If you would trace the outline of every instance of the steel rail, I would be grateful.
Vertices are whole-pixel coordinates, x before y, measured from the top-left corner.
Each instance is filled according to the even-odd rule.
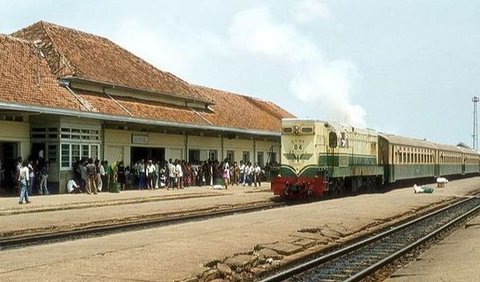
[[[142,229],[159,227],[188,222],[199,221],[237,214],[253,212],[261,210],[277,208],[285,206],[285,203],[267,203],[265,204],[256,204],[252,206],[236,208],[230,208],[213,211],[192,213],[184,215],[152,218],[154,219],[139,220],[114,224],[94,226],[65,231],[37,234],[0,239],[0,251],[2,250],[26,246],[43,244],[51,242],[73,240],[86,237],[90,237],[101,236],[114,233],[130,231]]]
[[[456,224],[465,219],[472,214],[476,212],[480,209],[480,206],[479,206],[458,217],[434,231],[419,239],[413,243],[400,250],[393,254],[374,264],[360,272],[357,273],[344,281],[347,282],[359,281],[364,278],[372,274],[379,269],[399,258],[420,245]]]
[[[424,220],[428,219],[454,208],[464,204],[475,199],[476,198],[469,198],[445,207],[430,214],[427,214],[378,234],[361,241],[332,252],[275,274],[261,280],[263,282],[282,281],[331,261],[382,239],[392,235],[404,229],[418,224]],[[376,270],[407,252],[411,249],[421,244],[430,238],[441,232],[447,228],[475,212],[480,208],[479,206],[460,216],[452,220],[446,224],[420,239],[399,251],[355,274],[353,274],[347,279],[344,281],[357,281],[367,276]]]

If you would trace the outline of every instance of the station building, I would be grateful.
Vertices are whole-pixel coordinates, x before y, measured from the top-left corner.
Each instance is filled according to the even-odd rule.
[[[139,159],[180,159],[192,162],[228,158],[232,161],[246,161],[257,162],[263,165],[270,161],[279,161],[280,147],[281,119],[294,116],[272,102],[215,89],[191,84],[168,72],[162,71],[105,38],[45,22],[39,22],[8,35],[0,35],[0,157],[4,162],[6,179],[14,168],[16,158],[21,155],[22,159],[43,157],[50,162],[49,186],[60,193],[64,193],[66,183],[71,176],[73,163],[84,157],[89,157],[108,160],[110,164],[122,160],[129,166]]]

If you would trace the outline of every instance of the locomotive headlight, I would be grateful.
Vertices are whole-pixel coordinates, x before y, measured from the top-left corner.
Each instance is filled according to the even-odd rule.
[[[299,133],[299,126],[295,125],[294,128],[294,132],[297,136]]]
[[[280,178],[281,178],[281,174],[278,174],[277,177]]]

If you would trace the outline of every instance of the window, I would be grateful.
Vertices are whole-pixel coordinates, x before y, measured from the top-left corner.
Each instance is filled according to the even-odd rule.
[[[31,132],[31,138],[35,140],[35,141],[39,141],[38,139],[44,140],[47,139],[58,139],[58,129],[54,127],[44,128],[46,127],[32,127]]]
[[[243,151],[242,155],[242,159],[244,163],[249,162],[250,162],[250,152],[248,151]]]
[[[70,144],[62,144],[61,147],[61,166],[64,167],[70,167],[70,159],[71,153],[70,148]]]
[[[217,150],[209,150],[209,160],[212,161],[218,160],[218,154]]]
[[[277,161],[277,153],[275,152],[270,152],[269,155],[269,160],[267,160],[271,163],[276,163]]]
[[[289,127],[285,127],[287,128],[283,128],[283,133],[292,133],[293,131],[293,129]]]
[[[80,145],[78,144],[73,144],[71,145],[72,147],[71,153],[72,157],[71,162],[72,166],[77,161],[81,159],[80,156]]]
[[[334,132],[330,132],[329,135],[329,147],[332,148],[336,148],[337,146],[337,134]]]
[[[99,132],[101,132],[97,129],[83,128],[78,128],[62,127],[60,130],[62,139],[79,140],[92,141],[96,141],[100,140],[100,136]]]
[[[46,159],[51,163],[56,163],[57,161],[57,145],[48,145],[47,150]]]
[[[230,163],[233,163],[235,160],[234,155],[234,151],[232,150],[227,150],[226,157]]]
[[[200,150],[190,149],[189,152],[189,156],[188,160],[191,162],[195,162],[200,161]]]
[[[260,167],[264,167],[264,152],[257,152],[257,162]]]
[[[89,145],[82,145],[81,148],[82,146],[81,156],[82,158],[86,158],[90,157],[89,150]]]
[[[312,134],[313,132],[313,128],[309,127],[304,127],[301,129],[302,133],[308,134]]]
[[[61,146],[61,169],[68,169],[72,167],[77,161],[83,158],[89,158],[98,159],[100,155],[99,148],[100,148],[99,144],[74,144],[63,143]]]

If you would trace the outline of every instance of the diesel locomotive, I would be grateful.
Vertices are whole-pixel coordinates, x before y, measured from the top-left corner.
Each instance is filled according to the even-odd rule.
[[[271,182],[271,188],[275,194],[283,198],[295,198],[320,197],[326,194],[339,194],[379,189],[391,184],[408,180],[470,175],[478,174],[480,170],[480,156],[477,152],[467,148],[433,143],[429,141],[382,133],[369,129],[363,129],[332,122],[327,122],[309,119],[282,119],[281,151],[281,163],[277,168]]]

